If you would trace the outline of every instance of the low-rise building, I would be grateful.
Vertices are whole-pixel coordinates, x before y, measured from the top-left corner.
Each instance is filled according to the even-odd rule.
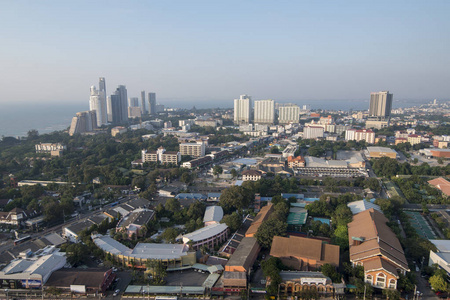
[[[61,296],[68,296],[72,297],[72,294],[84,295],[97,297],[106,292],[106,290],[110,287],[116,276],[112,271],[112,269],[105,270],[93,269],[72,269],[62,269],[54,272],[50,277],[45,285],[44,290],[55,288],[61,292]]]
[[[205,226],[207,226],[217,224],[222,220],[224,214],[223,210],[221,206],[207,206],[205,210],[203,221]]]
[[[429,261],[429,266],[434,266],[432,265],[437,264],[439,268],[440,268],[446,271],[448,276],[450,276],[450,240],[430,240],[430,242],[434,244],[436,247],[436,251],[434,251],[430,250]]]
[[[188,244],[195,250],[198,250],[203,247],[207,247],[209,249],[214,249],[215,246],[225,242],[228,237],[229,233],[229,229],[227,225],[222,223],[222,224],[219,223],[204,227],[195,231],[181,236],[183,243]]]
[[[382,212],[380,207],[377,205],[371,202],[364,200],[361,200],[357,201],[349,202],[347,205],[350,209],[354,215],[364,211],[372,208],[380,212]]]
[[[310,139],[323,138],[324,134],[324,127],[320,126],[306,126],[303,130],[303,138],[306,139]]]
[[[253,170],[246,170],[242,172],[242,180],[245,181],[257,181],[261,179],[262,178],[262,174],[260,171],[251,169]]]
[[[364,266],[364,281],[375,287],[384,289],[388,288],[393,289],[397,289],[397,282],[399,278],[399,273],[404,274],[409,270],[407,261],[404,252],[400,243],[394,232],[387,226],[388,219],[380,212],[372,208],[353,216],[353,221],[348,224],[348,231],[350,250],[350,262],[355,266]]]
[[[167,151],[162,147],[161,147],[157,149],[159,150],[153,151],[143,150],[141,151],[142,157],[142,163],[149,162],[158,162],[158,161],[163,164],[167,163],[178,164],[181,160],[181,156],[180,152],[172,151]]]
[[[126,232],[129,238],[132,238],[133,233],[135,237],[140,237],[146,233],[141,231],[142,227],[147,225],[153,218],[155,214],[153,210],[142,208],[139,209],[135,210],[130,213],[126,215],[121,219],[117,225],[116,230],[118,232]]]
[[[121,134],[127,132],[127,128],[122,126],[117,126],[111,129],[111,135],[114,137],[118,135],[119,134]]]
[[[245,233],[245,237],[254,237],[262,223],[267,220],[273,212],[273,205],[270,203],[262,208],[253,220],[250,226]]]
[[[441,177],[439,178],[438,178],[428,181],[429,184],[436,188],[440,190],[445,197],[450,197],[450,182],[447,180]]]
[[[420,135],[414,134],[409,134],[407,138],[408,142],[412,145],[420,144],[421,143],[422,137]]]
[[[297,270],[301,270],[308,271],[317,269],[324,264],[330,264],[336,267],[339,267],[339,246],[329,244],[325,243],[321,240],[293,236],[285,237],[275,236],[273,239],[272,245],[270,253],[271,256],[280,258],[283,264]]]
[[[300,167],[305,167],[305,159],[301,156],[294,157],[292,156],[290,157],[288,157],[287,161],[289,168]]]
[[[237,248],[231,256],[230,260],[227,263],[225,267],[225,271],[232,272],[242,272],[245,274],[249,272],[253,265],[260,251],[260,247],[255,237],[244,237]]]
[[[13,289],[40,289],[44,283],[45,284],[53,272],[62,268],[63,268],[66,263],[65,253],[61,253],[56,251],[53,253],[37,257],[37,256],[30,258],[16,259],[10,262],[0,273],[0,280],[3,284],[1,286]]]
[[[115,240],[109,236],[105,236],[98,234],[92,236],[93,242],[102,250],[106,253],[109,253],[114,261],[129,267],[146,268],[146,262],[154,260],[161,261],[166,266],[174,267],[191,266],[196,263],[196,256],[194,251],[189,251],[188,245],[184,244],[167,244],[145,243],[138,243],[133,250]]]
[[[313,290],[317,291],[321,295],[327,294],[331,294],[335,292],[335,288],[330,278],[324,275],[320,272],[300,271],[281,271],[279,274],[281,278],[280,289],[280,294],[289,295],[295,295],[302,291],[309,290]],[[271,284],[270,278],[267,279],[266,286]]]
[[[206,165],[212,162],[212,158],[209,156],[203,156],[205,157],[200,157],[189,161],[182,164],[182,167],[190,169],[192,169]]]
[[[36,153],[51,153],[54,151],[55,153],[66,150],[66,146],[60,143],[39,143],[41,144],[36,144],[35,147]]]
[[[27,218],[28,220],[28,216],[27,212],[20,208],[15,208],[8,212],[0,212],[0,224],[2,224],[14,226],[18,226],[22,224]]]
[[[367,147],[367,151],[368,157],[373,158],[387,157],[395,159],[397,158],[397,152],[394,150],[390,148],[384,147],[379,147],[375,146],[373,147]]]

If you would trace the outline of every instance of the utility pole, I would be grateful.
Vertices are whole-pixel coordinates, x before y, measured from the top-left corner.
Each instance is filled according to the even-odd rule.
[[[415,285],[414,293],[413,298],[413,300],[415,300],[416,299],[416,295],[417,285]]]
[[[364,293],[363,300],[367,299],[365,298],[366,294],[366,287],[367,287],[365,284],[364,289]]]

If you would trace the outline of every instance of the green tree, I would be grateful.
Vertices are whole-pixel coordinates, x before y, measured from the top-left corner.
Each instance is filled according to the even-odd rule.
[[[225,215],[222,220],[221,223],[225,223],[230,229],[232,233],[233,232],[237,231],[240,227],[242,223],[242,218],[240,214],[236,212],[234,212],[230,215]]]
[[[213,168],[213,174],[216,176],[218,176],[223,173],[223,168],[219,165],[215,165]]]
[[[165,278],[167,274],[166,269],[161,260],[148,260],[146,264],[147,269],[146,273],[152,276],[152,283],[158,285],[163,285],[165,282]]]
[[[175,213],[179,211],[181,207],[181,205],[178,199],[173,198],[169,198],[166,202],[165,205],[165,209],[170,212]]]
[[[84,262],[89,257],[90,251],[88,247],[85,244],[81,243],[75,243],[67,246],[65,250],[66,250],[66,256],[69,263],[73,265],[77,265]]]
[[[176,228],[170,227],[166,229],[165,229],[161,236],[166,242],[171,243],[175,243],[176,238],[178,235],[178,231]]]
[[[328,277],[335,283],[340,283],[341,281],[341,275],[336,271],[336,267],[335,267],[330,264],[326,263],[327,264],[322,265],[321,270],[322,274]]]
[[[287,224],[283,221],[276,219],[269,219],[261,224],[255,236],[259,244],[266,249],[270,249],[274,236],[284,236],[286,232],[287,228]]]
[[[239,173],[235,170],[237,169],[232,168],[234,169],[231,169],[230,173],[232,176],[232,178],[237,178],[238,174]]]
[[[439,272],[440,270],[436,270],[435,274],[429,278],[429,282],[433,289],[433,290],[438,291],[443,291],[443,292],[447,291],[448,287],[448,284],[446,279],[447,275],[446,276],[445,272],[443,269],[444,272]]]

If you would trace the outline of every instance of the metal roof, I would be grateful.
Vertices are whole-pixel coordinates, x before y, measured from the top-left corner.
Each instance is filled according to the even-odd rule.
[[[205,212],[203,222],[212,222],[214,221],[218,223],[219,222],[222,220],[224,214],[221,206],[207,206]]]
[[[207,226],[193,232],[183,235],[183,239],[186,239],[191,240],[194,242],[203,240],[214,236],[226,230],[227,230],[228,226],[225,224],[212,224],[214,225]]]

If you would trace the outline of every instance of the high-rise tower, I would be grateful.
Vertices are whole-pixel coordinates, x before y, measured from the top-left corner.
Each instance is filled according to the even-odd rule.
[[[251,96],[245,95],[240,95],[240,98],[234,100],[234,123],[237,124],[246,124],[250,123],[251,119]]]
[[[389,91],[384,91],[380,92],[371,92],[369,111],[369,117],[366,123],[366,128],[376,128],[380,129],[389,126],[390,117],[392,106],[393,98],[393,94],[390,94]]]
[[[383,91],[381,92],[372,92],[371,94],[369,112],[369,117],[375,117],[386,118],[390,117],[391,110],[392,108],[393,94],[390,94],[389,91]]]
[[[149,114],[156,114],[156,93],[148,93],[149,110]]]
[[[141,91],[141,108],[142,114],[146,114],[147,113],[145,99],[145,91]]]
[[[257,124],[274,124],[275,118],[275,102],[272,100],[258,100],[254,102],[254,123]]]
[[[90,111],[95,111],[96,117],[97,126],[100,127],[108,123],[107,116],[107,106],[106,99],[105,80],[102,76],[99,79],[99,90],[97,90],[95,86],[91,86],[90,91],[90,102],[89,100]]]
[[[115,92],[115,95],[119,96],[120,108],[120,118],[119,123],[124,123],[128,121],[128,104],[127,91],[126,86],[122,85],[119,85]]]

